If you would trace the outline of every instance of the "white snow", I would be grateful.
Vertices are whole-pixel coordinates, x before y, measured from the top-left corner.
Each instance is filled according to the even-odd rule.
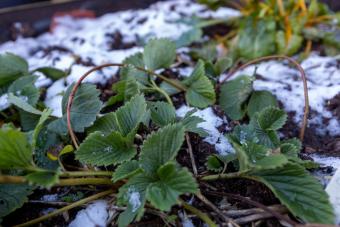
[[[99,200],[95,201],[84,209],[78,212],[75,219],[69,224],[69,227],[104,227],[106,226],[106,222],[108,218],[108,205],[107,201],[103,200]]]
[[[326,188],[326,192],[327,192],[330,198],[330,201],[334,209],[336,217],[335,224],[340,224],[340,192],[339,194],[340,186],[340,170],[338,170],[332,178],[330,182]]]
[[[328,57],[320,56],[316,53],[312,53],[308,58],[303,61],[301,65],[305,69],[306,73],[309,97],[309,101],[311,109],[316,114],[312,114],[309,120],[309,124],[315,124],[317,127],[317,132],[323,135],[327,133],[333,136],[336,135],[340,135],[340,124],[336,117],[332,115],[332,113],[326,109],[326,102],[331,99],[340,92],[340,68],[338,68],[337,59],[336,57]],[[257,74],[261,75],[264,79],[257,79],[254,83],[254,88],[257,90],[267,90],[272,92],[283,104],[286,111],[291,111],[296,112],[294,119],[295,123],[301,123],[303,115],[304,103],[303,85],[301,81],[299,72],[295,69],[286,64],[286,62],[273,61],[270,61],[250,66],[236,73],[234,78],[240,75],[253,75],[255,69],[257,66]],[[325,124],[323,118],[329,119],[329,122]]]
[[[42,202],[43,201],[50,202],[58,201],[59,196],[57,195],[59,194],[52,194],[48,195],[45,195],[41,197]]]
[[[8,101],[8,95],[6,94],[4,94],[0,96],[0,111],[5,109],[9,107],[10,105]]]
[[[234,152],[234,150],[228,140],[223,134],[219,132],[218,127],[227,122],[226,118],[222,119],[214,114],[213,109],[210,107],[201,110],[197,110],[193,115],[201,118],[206,121],[201,123],[200,122],[197,126],[202,128],[209,134],[205,139],[204,137],[204,141],[215,146],[216,151],[221,155],[226,155],[226,154]],[[184,117],[186,113],[194,109],[185,105],[184,105],[177,109],[176,112],[177,116],[180,117]]]
[[[195,227],[195,226],[190,218],[186,215],[185,211],[181,212],[178,213],[181,220],[181,223],[183,227]]]
[[[309,157],[312,157],[315,162],[318,163],[323,166],[330,166],[334,168],[335,169],[340,169],[340,158],[336,157],[327,156],[323,156],[318,154],[313,154]]]
[[[128,195],[128,200],[129,204],[132,206],[132,212],[136,212],[141,205],[140,194],[140,193],[136,191],[132,188],[129,188],[127,193]]]

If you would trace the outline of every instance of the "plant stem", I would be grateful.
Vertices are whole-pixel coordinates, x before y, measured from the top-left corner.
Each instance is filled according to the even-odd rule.
[[[200,180],[205,181],[212,181],[222,179],[227,179],[238,178],[242,176],[242,175],[246,173],[246,172],[241,171],[243,172],[236,172],[224,174],[209,175],[201,177]]]
[[[108,178],[72,178],[68,179],[60,179],[58,183],[52,186],[67,186],[86,185],[113,185],[113,182]],[[0,184],[27,184],[28,182],[26,178],[22,176],[14,176],[4,175],[0,175]]]
[[[68,179],[61,179],[58,184],[54,185],[57,186],[70,186],[89,185],[113,185],[113,182],[108,178],[72,178]]]
[[[111,190],[104,191],[99,193],[80,200],[76,202],[64,207],[54,211],[48,214],[43,216],[29,221],[15,226],[13,227],[21,227],[33,225],[39,223],[57,215],[74,208],[82,205],[89,202],[113,193],[113,190],[109,189]]]
[[[153,88],[152,89],[158,92],[163,95],[169,104],[173,106],[173,103],[171,99],[167,93],[162,89],[158,87],[156,83],[152,80],[151,81],[151,82],[153,86]]]
[[[217,227],[217,225],[211,220],[209,216],[196,208],[190,205],[182,200],[180,200],[181,205],[187,210],[194,214],[203,221],[210,227]]]
[[[94,176],[103,176],[112,177],[113,172],[107,171],[65,171],[60,174],[60,177],[77,177]]]

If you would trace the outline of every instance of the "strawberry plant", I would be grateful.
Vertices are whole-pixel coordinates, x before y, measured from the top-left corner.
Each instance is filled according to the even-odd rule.
[[[287,114],[277,107],[277,100],[271,93],[264,91],[254,91],[252,84],[254,77],[242,76],[217,86],[219,91],[219,105],[230,119],[238,120],[242,123],[234,127],[232,132],[225,135],[231,143],[235,152],[227,155],[210,155],[206,163],[207,169],[191,172],[190,167],[194,166],[195,160],[191,159],[192,166],[186,166],[179,159],[185,147],[192,150],[192,157],[199,156],[198,150],[193,150],[189,142],[190,136],[205,137],[208,133],[198,125],[205,120],[194,115],[195,110],[189,112],[182,118],[177,117],[172,96],[181,94],[189,105],[199,108],[204,108],[215,104],[216,95],[213,83],[207,75],[207,65],[200,59],[190,76],[182,80],[170,78],[162,75],[161,68],[171,68],[176,56],[175,43],[165,39],[153,39],[145,46],[144,51],[127,58],[123,63],[110,63],[93,68],[67,89],[61,102],[63,115],[60,119],[51,115],[51,111],[38,103],[39,91],[30,82],[34,79],[27,79],[28,67],[24,60],[13,55],[1,56],[0,63],[4,66],[0,74],[0,82],[8,96],[8,100],[16,109],[10,110],[20,112],[21,124],[2,123],[0,134],[0,217],[4,217],[28,201],[28,196],[41,188],[68,187],[84,186],[101,192],[81,199],[46,215],[21,224],[19,226],[33,225],[78,206],[105,196],[112,196],[114,205],[121,207],[119,217],[115,222],[120,226],[126,226],[135,221],[143,219],[145,213],[151,212],[169,220],[180,206],[195,215],[210,226],[215,226],[221,217],[227,223],[234,223],[223,215],[213,203],[206,198],[203,186],[216,181],[230,183],[230,179],[240,178],[263,183],[289,211],[294,219],[279,215],[275,217],[295,226],[298,222],[333,224],[334,214],[327,195],[318,181],[305,170],[318,167],[314,162],[299,159],[299,155],[302,145],[300,140],[295,138],[280,138],[279,131],[287,120]],[[81,82],[95,70],[113,66],[121,67],[119,81],[111,88],[117,93],[103,104],[99,97],[101,92],[93,85]],[[219,218],[212,220],[211,216],[187,202],[189,196],[195,196],[219,214]],[[58,144],[61,148],[54,152],[50,148]],[[109,109],[119,104],[120,108]],[[217,65],[215,73],[220,72]],[[26,98],[20,97],[24,93]]]
[[[302,47],[305,47],[305,53],[309,53],[313,43],[322,43],[328,53],[336,54],[339,50],[339,41],[338,36],[339,26],[338,19],[339,15],[330,11],[326,5],[316,0],[307,1],[303,0],[299,1],[289,0],[290,1],[275,0],[257,1],[247,0],[238,2],[225,0],[200,0],[199,2],[204,4],[214,9],[227,5],[235,8],[240,11],[241,16],[223,21],[212,21],[212,23],[226,23],[232,26],[232,31],[227,33],[224,38],[218,37],[219,41],[226,43],[229,55],[235,60],[239,59],[248,60],[269,55],[277,54],[292,55],[296,54]],[[198,22],[194,27],[198,28],[210,25],[210,23]]]

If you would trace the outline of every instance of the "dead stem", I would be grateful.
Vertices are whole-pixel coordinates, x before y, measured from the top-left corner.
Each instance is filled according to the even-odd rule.
[[[233,70],[229,72],[225,78],[217,85],[218,87],[230,78],[238,71],[243,69],[253,64],[258,63],[264,61],[278,59],[283,59],[288,61],[296,67],[300,73],[301,78],[303,85],[304,91],[304,95],[305,103],[303,120],[300,131],[300,135],[299,137],[302,143],[303,141],[305,132],[307,124],[309,111],[309,103],[308,90],[306,77],[304,69],[301,66],[298,62],[291,58],[287,56],[281,55],[274,55],[270,56],[267,56],[258,58],[250,61]]]
[[[193,153],[192,146],[190,140],[190,138],[187,132],[185,135],[185,136],[188,148],[187,150],[190,156],[192,166],[194,175],[197,176],[198,174],[197,168],[195,163],[195,159]]]
[[[209,216],[196,208],[190,205],[182,200],[179,200],[181,205],[187,210],[194,214],[204,222],[210,227],[217,227],[217,225],[211,220]]]
[[[219,196],[224,196],[241,201],[253,206],[260,208],[265,211],[269,213],[278,219],[284,221],[293,226],[296,226],[298,223],[283,215],[275,211],[260,203],[247,198],[239,195],[229,193],[221,192],[206,192],[212,195]]]
[[[234,226],[239,227],[239,225],[235,223],[232,219],[228,217],[219,209],[210,201],[200,192],[199,191],[196,195],[203,203],[209,207],[220,216],[223,220],[225,222],[232,224]]]

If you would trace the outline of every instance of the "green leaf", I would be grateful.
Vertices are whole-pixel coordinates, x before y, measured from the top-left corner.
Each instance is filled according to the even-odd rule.
[[[203,33],[202,29],[197,27],[195,27],[183,33],[182,34],[177,40],[176,43],[177,48],[178,48],[182,47],[187,46],[194,42],[199,41],[201,40]]]
[[[112,85],[112,89],[115,93],[116,91],[116,95],[111,97],[110,98],[105,104],[106,107],[112,105],[116,104],[116,103],[124,101],[124,102],[128,101],[134,96],[138,94],[140,94],[140,86],[137,82],[135,78],[130,76],[124,80],[119,81],[116,83]]]
[[[118,166],[114,173],[113,172],[112,181],[115,182],[116,182],[120,180],[129,178],[133,176],[143,172],[142,168],[140,168],[140,165],[138,161],[134,160],[126,162],[125,162]]]
[[[142,146],[140,159],[141,161],[141,165],[146,173],[151,174],[155,173],[159,167],[175,158],[184,140],[184,128],[181,124],[177,124],[169,125],[160,129],[156,132],[152,133],[145,141]]]
[[[260,112],[257,120],[259,124],[260,127],[264,130],[277,130],[281,128],[285,123],[287,119],[287,115],[284,111],[274,107],[268,107],[266,108]]]
[[[0,187],[0,218],[4,217],[11,213],[18,208],[20,208],[24,203],[28,201],[28,197],[32,192],[32,187],[27,185],[7,184],[1,184]]]
[[[16,168],[20,169],[31,168],[33,164],[32,155],[32,150],[27,138],[25,134],[15,129],[1,129],[0,134],[0,169],[11,169]]]
[[[148,79],[148,75],[144,72],[140,70],[137,70],[135,67],[145,68],[145,66],[143,57],[143,53],[137,52],[139,53],[137,53],[126,58],[123,62],[123,64],[127,64],[130,66],[124,67],[122,68],[120,74],[122,80],[126,80],[128,78],[134,78],[139,82],[144,85],[149,84]]]
[[[216,59],[217,55],[217,44],[214,42],[209,42],[198,48],[191,48],[190,53],[191,57],[195,59],[200,59],[205,61],[212,62]]]
[[[102,103],[99,98],[100,92],[97,90],[95,85],[91,84],[84,83],[79,86],[77,91],[74,97],[70,113],[71,117],[71,126],[75,132],[84,132],[84,129],[92,125],[95,120],[97,115],[102,107]],[[63,117],[53,122],[49,125],[49,129],[56,132],[63,134],[67,133],[67,118],[66,113],[67,105],[70,93],[74,86],[74,85],[69,86],[64,95],[62,101],[62,107]]]
[[[232,60],[230,57],[224,57],[219,59],[218,59],[214,65],[214,70],[216,75],[218,76],[220,75],[232,66],[233,61]]]
[[[54,81],[62,78],[67,76],[66,72],[65,72],[62,70],[56,68],[50,67],[42,67],[34,70],[34,71],[40,72],[46,76],[48,78],[52,79]]]
[[[43,111],[38,123],[35,128],[33,134],[32,143],[32,149],[35,149],[39,134],[44,124],[45,123],[52,112],[52,109],[46,109]]]
[[[59,165],[58,161],[54,159],[54,161],[49,158],[48,157],[48,153],[52,153],[56,155],[62,147],[64,141],[62,141],[56,133],[50,131],[47,127],[43,127],[40,133],[36,142],[36,146],[34,152],[34,161],[37,166],[44,169],[52,170],[54,171],[58,169]]]
[[[114,132],[106,136],[100,132],[91,133],[81,144],[79,148],[76,153],[76,159],[83,163],[95,165],[105,166],[113,164],[117,164],[130,159],[136,154],[136,150],[133,145],[131,140],[124,138],[120,133]]]
[[[329,201],[328,196],[318,181],[307,173],[304,168],[298,165],[288,163],[283,167],[271,170],[254,172],[251,176],[263,183],[273,191],[276,196],[292,213],[294,215],[309,223],[334,224],[335,219],[333,209]]]
[[[29,113],[37,115],[41,115],[43,113],[39,110],[38,110],[29,104],[27,102],[28,98],[22,97],[18,97],[11,93],[9,93],[8,98],[8,102],[12,103],[12,104],[21,109]]]
[[[120,133],[124,136],[128,136],[128,134],[133,133],[137,128],[144,118],[146,111],[146,102],[144,96],[140,95],[137,95],[133,97],[132,96],[131,100],[114,112],[109,113],[100,118],[96,120],[93,126],[89,128],[89,132],[100,131],[107,135],[115,131]]]
[[[278,53],[286,55],[290,55],[289,56],[294,54],[299,50],[302,45],[303,41],[304,40],[302,36],[294,34],[292,34],[288,43],[286,43],[286,40],[284,31],[278,31],[276,35],[276,39],[278,48]]]
[[[257,140],[258,138],[258,143],[263,145],[269,148],[273,149],[279,146],[280,144],[280,142],[278,134],[275,130],[268,129],[264,129],[259,125],[258,118],[258,114],[257,114],[251,119],[250,123],[250,127],[254,128],[255,133]]]
[[[209,155],[207,159],[206,165],[208,170],[216,172],[220,172],[223,168],[223,164],[216,155]]]
[[[243,118],[246,112],[245,103],[248,99],[250,95],[253,90],[252,85],[254,78],[247,76],[241,76],[225,83],[221,87],[219,104],[224,111],[228,117],[229,117],[233,120],[239,120]]]
[[[25,177],[30,183],[36,185],[46,188],[51,188],[51,187],[59,182],[59,171],[36,171],[38,172],[34,172],[27,175]]]
[[[258,20],[255,18],[250,16],[245,18],[241,23],[237,41],[236,46],[237,51],[240,58],[243,58],[248,60],[256,58],[273,54],[276,50],[276,24],[275,19],[267,17],[268,18],[262,18]]]
[[[10,85],[8,89],[8,93],[13,93],[16,97],[21,97],[26,100],[27,98],[27,103],[33,106],[35,106],[38,101],[40,94],[39,89],[35,87],[35,85],[34,84],[38,77],[34,76],[22,76],[16,80]]]
[[[193,193],[197,192],[197,184],[194,179],[191,173],[185,168],[177,168],[176,163],[170,162],[162,166],[157,170],[157,174],[159,178],[158,182],[151,183],[148,187],[146,193],[146,197],[148,201],[150,201],[153,206],[163,211],[170,211],[171,207],[176,204],[178,199],[179,195],[186,193]]]
[[[249,125],[238,125],[234,127],[233,132],[230,136],[240,144],[244,144],[248,142],[252,142],[255,143],[259,142],[259,140],[256,135],[254,128]]]
[[[154,70],[162,68],[167,68],[174,62],[176,55],[176,44],[168,39],[162,38],[160,39],[153,39],[148,42],[144,49],[144,54],[143,58],[145,64],[149,70]]]
[[[204,108],[215,103],[216,99],[215,91],[213,85],[209,79],[205,76],[205,73],[204,62],[200,60],[197,64],[191,75],[183,81],[183,84],[187,86],[187,90],[185,94],[186,99],[189,104],[196,107],[200,108]]]
[[[176,114],[175,109],[171,104],[164,102],[157,101],[159,102],[150,103],[151,116],[151,120],[157,125],[161,127],[165,126],[171,123],[174,123],[176,119]]]
[[[8,53],[7,53],[0,55],[0,87],[3,87],[9,84],[25,74],[28,73],[28,63],[22,58],[16,55]]]
[[[123,186],[119,188],[118,199],[118,205],[128,205],[125,211],[121,213],[118,219],[118,226],[123,227],[128,226],[135,218],[137,216],[141,217],[144,211],[144,205],[146,200],[145,196],[147,188],[151,183],[157,180],[155,177],[146,175],[142,173],[137,175],[133,177]]]
[[[196,133],[202,137],[204,137],[208,136],[208,134],[205,129],[202,128],[197,126],[200,122],[201,123],[206,121],[197,116],[193,116],[192,114],[196,111],[194,109],[193,111],[189,111],[180,122],[182,123],[185,128],[185,131]]]
[[[255,113],[259,112],[266,108],[267,107],[271,106],[276,107],[278,106],[278,103],[274,95],[273,95],[268,91],[254,91],[251,96],[248,105],[247,110],[247,114],[251,119],[255,114]]]

